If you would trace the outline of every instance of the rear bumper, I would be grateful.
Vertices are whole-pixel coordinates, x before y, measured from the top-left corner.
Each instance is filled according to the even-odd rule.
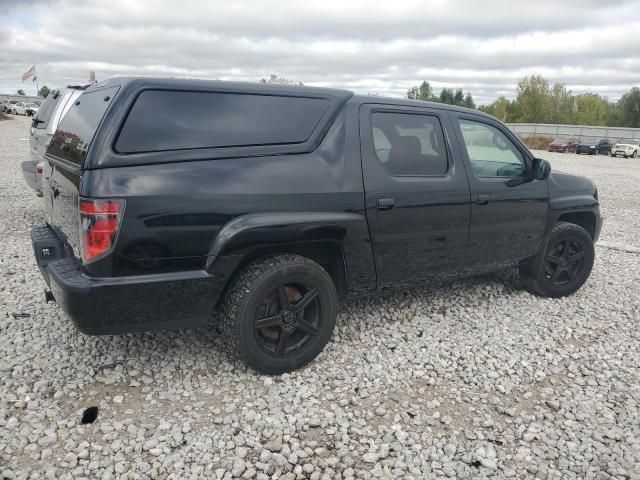
[[[21,168],[24,179],[28,186],[40,194],[42,193],[42,186],[39,182],[39,178],[36,173],[37,167],[36,162],[30,161],[25,161],[21,163]]]
[[[588,146],[580,146],[576,148],[576,153],[579,154],[597,154],[597,148],[592,148]]]
[[[31,232],[32,242],[38,266],[57,302],[80,331],[87,334],[115,334],[163,329],[186,328],[208,323],[224,285],[223,279],[209,274],[203,270],[122,277],[92,277],[85,273],[78,261],[50,226],[36,227]]]

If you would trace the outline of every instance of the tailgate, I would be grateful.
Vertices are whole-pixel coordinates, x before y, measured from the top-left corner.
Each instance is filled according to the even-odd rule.
[[[119,87],[111,87],[86,92],[82,94],[65,115],[52,138],[46,153],[46,163],[43,173],[43,196],[49,225],[65,237],[78,256],[80,250],[78,202],[84,161],[89,150],[91,142],[104,115]]]

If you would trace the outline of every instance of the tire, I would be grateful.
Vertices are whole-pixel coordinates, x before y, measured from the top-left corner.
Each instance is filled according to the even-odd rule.
[[[631,154],[631,158],[636,158],[637,156],[637,151],[634,151],[632,155]]]
[[[544,251],[533,259],[531,263],[520,268],[520,274],[524,286],[535,294],[544,297],[557,298],[572,295],[584,284],[589,277],[594,263],[595,253],[593,239],[587,231],[576,224],[565,222],[558,222],[553,227],[546,244]]]
[[[320,265],[307,258],[290,253],[277,256],[264,258],[246,266],[233,280],[222,302],[222,333],[227,351],[258,371],[267,374],[279,374],[301,368],[319,355],[331,337],[335,323],[338,299],[334,283],[328,273]],[[256,323],[261,320],[265,327],[257,327]],[[305,306],[299,306],[304,300]]]

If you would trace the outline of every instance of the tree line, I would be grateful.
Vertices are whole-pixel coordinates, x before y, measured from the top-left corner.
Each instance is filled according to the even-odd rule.
[[[470,108],[477,108],[470,93],[466,93],[461,89],[443,88],[437,96],[429,82],[424,81],[418,86],[411,87],[408,91],[406,95],[408,99],[428,101],[460,106]]]
[[[515,99],[511,100],[501,96],[491,104],[478,106],[478,109],[494,116],[505,122],[518,123],[538,123],[628,127],[640,128],[640,88],[634,86],[615,103],[596,93],[573,94],[562,82],[551,83],[539,74],[522,78],[518,83]],[[439,95],[435,95],[429,83],[425,81],[421,85],[410,88],[407,92],[407,98],[430,101],[475,108],[472,95],[459,90],[444,88]]]

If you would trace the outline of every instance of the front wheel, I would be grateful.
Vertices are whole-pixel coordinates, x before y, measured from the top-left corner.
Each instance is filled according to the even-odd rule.
[[[223,315],[222,330],[227,350],[258,371],[268,374],[279,374],[300,368],[314,359],[323,349],[332,335],[337,312],[337,294],[333,281],[324,268],[307,258],[291,254],[285,254],[259,260],[247,266],[233,281],[223,301],[222,311]]]
[[[585,229],[575,224],[566,222],[558,222],[553,227],[544,252],[536,257],[530,264],[520,268],[521,277],[525,286],[535,294],[545,297],[562,297],[570,295],[577,291],[586,281],[590,275],[594,263],[595,253],[593,239]]]
[[[631,158],[636,158],[637,156],[637,151],[634,151],[632,155],[631,154]]]

